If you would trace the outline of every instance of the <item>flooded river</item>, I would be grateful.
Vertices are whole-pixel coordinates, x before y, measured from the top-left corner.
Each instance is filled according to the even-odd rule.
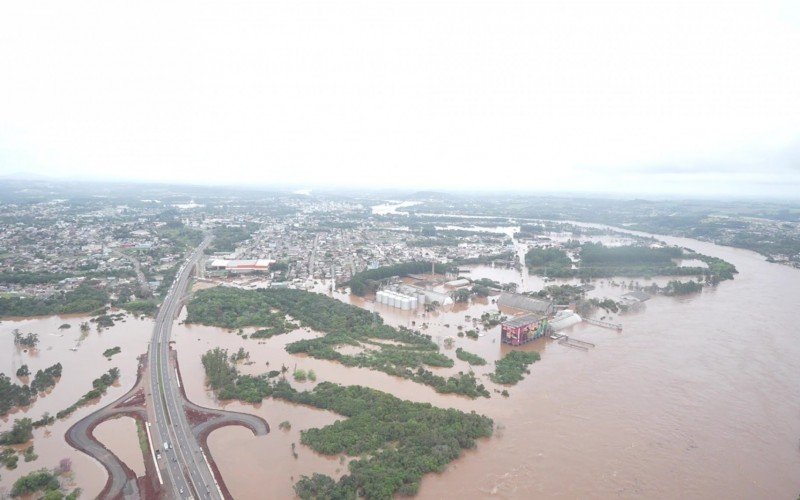
[[[376,372],[285,353],[285,344],[320,334],[304,329],[267,340],[245,339],[235,333],[212,327],[176,325],[173,332],[188,397],[201,405],[220,406],[205,387],[200,356],[213,346],[249,350],[251,364],[239,364],[242,372],[256,374],[279,368],[314,370],[319,381],[366,385],[411,400],[482,413],[496,420],[496,436],[482,441],[439,475],[427,475],[422,482],[419,498],[795,498],[800,491],[800,329],[797,325],[797,306],[800,302],[800,270],[768,263],[752,252],[678,238],[662,238],[669,242],[728,260],[738,267],[736,279],[686,298],[653,297],[640,312],[612,316],[625,327],[621,333],[584,324],[574,327],[570,335],[597,345],[586,353],[543,338],[524,348],[541,351],[542,358],[521,383],[509,388],[510,398],[503,398],[486,378],[493,364],[510,349],[500,344],[496,327],[475,340],[457,336],[458,328],[475,328],[474,318],[497,309],[491,298],[425,315],[391,308],[334,291],[332,296],[380,312],[390,324],[418,327],[442,344],[450,336],[455,345],[485,357],[490,365],[474,369],[493,394],[490,399],[472,399],[435,393],[431,388]],[[254,437],[244,428],[229,427],[213,431],[208,445],[235,498],[284,498],[292,496],[292,485],[301,475],[321,472],[338,478],[347,471],[346,458],[320,456],[300,443],[300,430],[327,425],[342,417],[332,413],[267,399],[257,406],[229,402],[224,408],[260,414],[272,428],[268,436]],[[71,352],[60,354],[66,375],[51,395],[39,400],[31,416],[57,409],[79,396],[106,365],[123,368],[123,387],[132,385],[132,358],[123,357],[136,350],[134,341],[110,341],[112,330],[91,336],[104,339],[90,354],[88,339],[80,351],[99,360],[93,364],[69,362]],[[58,422],[49,441],[37,434],[36,449],[40,459],[15,471],[3,471],[3,486],[28,469],[54,465],[61,456],[73,456],[78,481],[90,499],[106,479],[101,467],[88,458],[71,452],[62,437],[67,425]],[[538,290],[545,283],[514,269],[472,267],[471,277],[519,283],[522,290]],[[3,339],[12,328],[57,333],[61,318],[38,324],[1,323]],[[615,297],[626,291],[603,280],[590,295]],[[6,348],[2,360],[6,374],[27,357]],[[113,345],[123,345],[123,353],[107,363],[98,353]],[[453,368],[436,370],[443,375],[469,369],[458,360]],[[57,358],[43,350],[37,369]],[[142,323],[141,352],[151,329]],[[315,382],[291,382],[296,388],[311,389]],[[82,374],[69,385],[64,383],[71,374]],[[48,402],[69,387],[70,394]],[[125,388],[113,388],[110,393],[120,395]],[[53,349],[64,347],[53,337]],[[119,328],[134,327],[130,320]],[[291,428],[278,428],[286,420]]]
[[[800,270],[767,263],[752,252],[678,238],[664,240],[733,262],[740,272],[735,279],[687,298],[653,297],[643,311],[613,317],[625,326],[621,333],[584,324],[574,327],[570,334],[597,346],[586,353],[543,338],[524,348],[541,351],[542,359],[522,382],[510,388],[507,400],[494,391],[500,389],[485,378],[491,367],[480,367],[474,370],[492,392],[492,398],[474,400],[436,393],[430,388],[380,373],[287,354],[282,348],[286,343],[318,334],[301,330],[260,343],[213,327],[183,326],[176,329],[179,355],[190,397],[201,404],[217,405],[203,386],[199,355],[216,344],[235,350],[241,346],[250,351],[253,364],[239,368],[249,374],[282,367],[313,369],[319,380],[366,385],[407,399],[486,414],[496,420],[497,432],[440,474],[424,477],[419,498],[608,498],[794,498],[800,490],[800,337],[796,308],[800,301]],[[299,475],[319,471],[338,478],[347,468],[335,457],[321,457],[299,443],[299,430],[324,425],[339,418],[334,414],[269,400],[256,407],[234,403],[227,408],[258,413],[268,419],[273,430],[268,437],[255,438],[243,429],[229,428],[212,432],[209,445],[236,498],[258,498],[268,484],[270,496],[289,496]],[[484,356],[491,365],[510,349],[500,344],[496,327],[476,340],[457,337],[457,327],[473,328],[472,318],[496,309],[491,297],[470,306],[458,305],[444,312],[426,315],[398,310],[333,291],[334,297],[380,312],[390,324],[420,327],[440,342],[451,336],[457,346]],[[536,290],[544,284],[539,278],[523,275],[519,270],[474,267],[472,276],[521,283],[521,290]],[[601,280],[591,296],[617,296],[626,291]],[[440,370],[441,375],[469,368],[458,360],[454,368]],[[291,431],[279,431],[278,424],[288,419]],[[293,383],[298,388],[313,388],[313,382]],[[292,456],[291,443],[296,443],[299,458]]]

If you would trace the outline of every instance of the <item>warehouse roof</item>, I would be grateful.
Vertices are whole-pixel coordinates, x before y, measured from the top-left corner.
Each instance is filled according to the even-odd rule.
[[[503,326],[511,328],[516,328],[536,323],[540,321],[541,315],[531,313],[521,316],[512,318],[502,323]]]
[[[540,314],[548,314],[552,308],[552,302],[534,298],[523,295],[510,293],[502,293],[497,301],[498,306],[508,307],[524,311],[532,312]]]

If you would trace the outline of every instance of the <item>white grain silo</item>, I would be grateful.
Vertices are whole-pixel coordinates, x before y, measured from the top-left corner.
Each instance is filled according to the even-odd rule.
[[[410,309],[410,298],[404,296],[400,298],[401,309],[406,310]]]

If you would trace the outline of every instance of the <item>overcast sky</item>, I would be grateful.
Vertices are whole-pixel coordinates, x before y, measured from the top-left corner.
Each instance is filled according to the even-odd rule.
[[[800,196],[800,2],[535,1],[395,1],[113,2],[59,2],[3,2],[0,8],[0,176],[21,172],[62,177],[183,181],[192,183],[325,185],[619,192],[623,193]]]

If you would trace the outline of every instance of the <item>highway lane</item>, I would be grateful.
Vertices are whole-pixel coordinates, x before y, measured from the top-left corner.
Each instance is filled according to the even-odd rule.
[[[148,412],[150,419],[154,424],[151,429],[154,435],[154,446],[161,451],[157,466],[160,467],[175,498],[222,499],[222,494],[186,418],[175,372],[170,366],[169,355],[169,341],[172,324],[180,310],[194,264],[203,256],[203,251],[211,240],[208,236],[192,253],[180,269],[156,317],[153,336],[150,343],[148,369],[149,373]],[[169,449],[164,449],[164,443],[169,443]]]

